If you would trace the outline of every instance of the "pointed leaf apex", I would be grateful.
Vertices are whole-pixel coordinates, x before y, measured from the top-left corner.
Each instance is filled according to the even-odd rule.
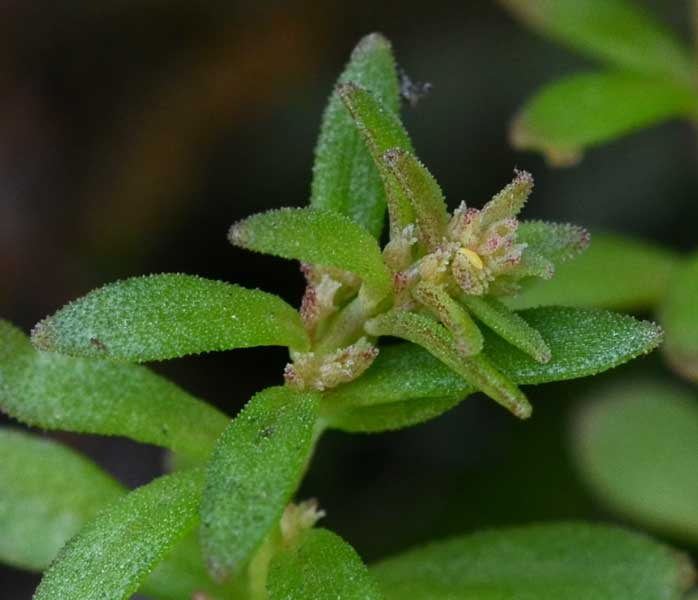
[[[532,175],[526,171],[514,170],[515,175],[514,179],[485,205],[482,210],[482,222],[483,227],[504,219],[514,217],[521,211],[533,189],[534,185],[534,180]]]

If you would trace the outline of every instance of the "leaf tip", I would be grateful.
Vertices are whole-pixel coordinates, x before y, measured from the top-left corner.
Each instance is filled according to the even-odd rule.
[[[575,166],[581,161],[583,154],[582,148],[577,146],[567,146],[556,144],[545,139],[545,135],[537,131],[527,118],[527,114],[524,108],[514,119],[510,127],[509,136],[510,144],[517,150],[529,150],[541,152],[550,166],[557,167],[570,167]]]
[[[390,42],[381,32],[373,32],[364,36],[358,43],[353,50],[351,58],[354,59],[379,49],[386,49],[390,50],[392,47]]]
[[[237,247],[244,248],[249,248],[251,242],[249,228],[246,227],[247,219],[239,221],[230,226],[228,233],[228,239],[231,244]]]
[[[51,318],[47,317],[36,324],[30,332],[31,343],[37,350],[46,351],[51,351],[54,347],[54,334],[53,329],[51,326]]]

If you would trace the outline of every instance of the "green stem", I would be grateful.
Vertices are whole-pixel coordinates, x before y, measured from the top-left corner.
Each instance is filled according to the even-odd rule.
[[[340,311],[329,325],[327,330],[312,350],[318,354],[326,354],[347,346],[351,344],[364,335],[364,324],[375,312],[377,308],[376,303],[369,302],[361,293]]]

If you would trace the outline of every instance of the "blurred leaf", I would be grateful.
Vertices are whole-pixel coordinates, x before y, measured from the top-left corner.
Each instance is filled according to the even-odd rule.
[[[693,73],[693,67],[689,51],[677,38],[675,34],[641,9],[636,3],[625,0],[499,0],[504,6],[535,30],[578,51],[609,62],[623,68],[652,75],[665,75],[690,83]]]
[[[584,253],[573,260],[558,267],[554,278],[549,281],[531,281],[520,295],[504,300],[508,306],[518,309],[544,305],[557,305],[604,308],[620,310],[643,310],[654,308],[666,293],[667,287],[675,272],[680,260],[679,256],[652,244],[631,238],[608,234],[594,234],[592,242]]]
[[[35,350],[22,332],[7,322],[0,320],[0,410],[29,425],[45,428],[108,435],[122,435],[138,441],[166,447],[199,460],[209,453],[217,437],[227,426],[229,419],[215,408],[193,397],[172,383],[141,366],[100,360],[77,358]]]
[[[590,239],[589,233],[583,228],[579,226],[565,223],[552,223],[540,221],[524,221],[519,224],[516,232],[517,242],[527,244],[556,265],[572,259],[588,247]]]
[[[318,414],[319,394],[297,392],[285,387],[273,387],[256,394],[220,438],[210,461],[201,509],[202,519],[202,544],[210,571],[219,581],[231,574],[238,575],[253,552],[278,523],[283,511],[296,489],[311,451],[314,429]]]
[[[96,512],[123,494],[122,486],[84,457],[53,441],[5,428],[0,428],[0,532],[0,561],[28,570],[41,571],[47,568],[65,542],[78,531],[85,521],[93,517]]]
[[[374,600],[379,600],[382,596],[367,569],[354,549],[337,535],[325,529],[310,529],[303,533],[299,542],[291,547],[274,555],[269,567],[268,584],[269,600]]]
[[[100,513],[83,527],[77,536],[67,544],[45,574],[34,596],[34,600],[117,600],[129,598],[138,588],[140,583],[169,550],[196,524],[202,479],[200,470],[192,470],[165,476],[130,493]]]
[[[383,261],[380,248],[375,238],[364,228],[337,212],[307,208],[283,208],[253,215],[233,225],[229,233],[229,239],[236,246],[289,259],[295,259],[315,265],[330,266],[354,273],[362,278],[366,286],[377,299],[383,298],[392,288],[392,279]]]
[[[289,346],[300,350],[307,349],[309,342],[297,311],[275,295],[226,283],[183,274],[164,274],[133,278],[106,285],[67,305],[52,316],[41,321],[32,331],[32,341],[37,348],[75,355],[126,360],[136,362],[169,359],[197,353],[267,345]]]
[[[577,462],[582,473],[596,495],[621,514],[645,526],[652,526],[694,543],[698,543],[698,395],[688,393],[680,388],[650,380],[627,381],[598,391],[577,419],[574,438]]]
[[[365,228],[376,238],[380,237],[383,226],[385,209],[385,192],[380,176],[368,149],[364,144],[349,112],[335,89],[331,96],[323,117],[319,139],[316,149],[310,203],[314,208],[329,209],[346,215]],[[390,43],[381,35],[373,33],[363,38],[353,51],[350,61],[339,79],[339,83],[353,82],[370,91],[387,110],[397,114],[399,109],[399,90],[395,64]]]
[[[654,349],[662,337],[654,324],[623,315],[597,310],[550,307],[522,311],[521,316],[541,333],[551,348],[552,360],[542,365],[489,331],[485,332],[484,355],[513,381],[519,384],[534,384],[578,378],[598,373],[617,366]],[[361,378],[326,393],[325,417],[333,427],[350,431],[382,431],[432,418],[455,405],[461,399],[474,392],[474,388],[443,363],[418,346],[411,344],[383,347],[376,360]],[[395,416],[395,425],[390,423],[391,415]]]
[[[551,359],[551,351],[540,332],[531,326],[518,314],[513,312],[497,299],[493,297],[481,297],[463,294],[461,298],[467,308],[480,320],[498,335],[539,362],[546,363]]]
[[[370,568],[388,599],[433,600],[439,598],[465,600],[497,600],[508,598],[519,600],[658,600],[678,600],[689,584],[691,569],[687,559],[671,549],[644,536],[617,528],[577,523],[562,523],[486,531],[431,544],[383,561]]]
[[[675,278],[667,288],[666,293],[660,307],[660,320],[665,330],[666,336],[665,353],[670,364],[681,375],[694,382],[698,382],[698,257],[694,256],[678,271]]]
[[[411,141],[401,122],[397,111],[385,107],[371,92],[350,82],[338,86],[337,90],[355,122],[356,126],[372,157],[375,165],[382,179],[391,219],[391,236],[414,221],[410,202],[390,172],[384,159],[384,154],[390,149],[412,150]]]
[[[514,121],[511,132],[512,143],[519,149],[541,151],[552,164],[563,166],[576,163],[585,149],[618,138],[635,130],[677,117],[689,117],[698,114],[698,97],[690,87],[666,81],[619,72],[593,72],[572,75],[544,87],[528,100]]]

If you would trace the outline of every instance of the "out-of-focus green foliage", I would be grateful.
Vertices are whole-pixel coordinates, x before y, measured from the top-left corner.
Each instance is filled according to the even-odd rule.
[[[96,512],[122,495],[124,491],[121,485],[89,461],[70,450],[48,439],[42,439],[3,427],[0,431],[0,511],[0,561],[33,571],[46,569],[64,543],[78,531],[85,521],[94,516]]]
[[[649,379],[632,380],[620,378],[617,382],[592,394],[576,419],[573,440],[577,464],[592,490],[610,507],[640,524],[667,531],[675,537],[698,543],[698,395],[676,386]]]
[[[564,523],[488,531],[428,545],[378,563],[370,570],[378,580],[387,600],[408,598],[416,600],[430,600],[435,598],[467,600],[497,600],[508,597],[524,600],[589,600],[655,600],[659,598],[678,600],[690,583],[690,572],[686,573],[687,559],[645,537],[615,528],[572,523]]]
[[[608,64],[609,70],[573,75],[544,87],[525,104],[512,126],[511,139],[517,148],[541,151],[552,164],[567,165],[577,162],[586,148],[606,142],[638,129],[673,118],[698,118],[698,91],[695,74],[698,66],[687,45],[678,40],[674,33],[660,24],[633,2],[620,0],[499,0],[502,4],[526,24],[543,35]]]
[[[659,308],[661,322],[666,332],[667,343],[664,348],[665,353],[671,365],[683,376],[694,382],[698,382],[698,258],[694,256],[684,264],[678,272],[668,288]]]

